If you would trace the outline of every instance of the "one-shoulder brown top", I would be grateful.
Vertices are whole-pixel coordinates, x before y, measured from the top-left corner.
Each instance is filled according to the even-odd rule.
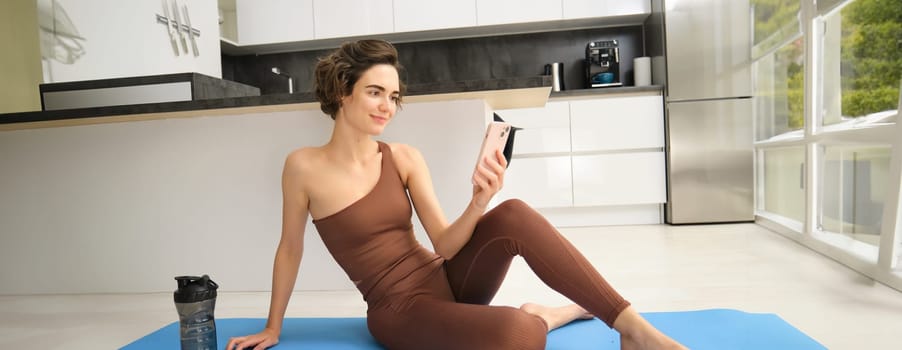
[[[412,209],[406,188],[395,166],[390,148],[386,143],[378,142],[379,149],[382,154],[380,178],[374,188],[367,194],[347,207],[335,213],[313,221],[322,240],[333,257],[359,289],[364,299],[371,305],[388,294],[394,294],[405,285],[418,283],[410,280],[417,276],[432,273],[441,268],[444,259],[423,247],[415,238],[411,221]]]

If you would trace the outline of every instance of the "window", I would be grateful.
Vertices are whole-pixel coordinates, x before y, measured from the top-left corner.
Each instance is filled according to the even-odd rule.
[[[751,6],[752,16],[754,20],[753,46],[763,48],[765,51],[778,46],[789,38],[794,37],[801,33],[799,20],[800,0],[751,0]]]
[[[767,149],[763,151],[763,162],[759,163],[758,187],[764,190],[759,191],[758,209],[795,221],[800,229],[804,220],[805,198],[804,175],[805,153],[803,147],[788,147],[784,148]]]
[[[823,74],[822,109],[823,125],[834,125],[846,127],[853,127],[863,122],[867,124],[895,122],[900,82],[902,78],[902,0],[856,0],[834,9],[822,18],[824,33],[821,46],[823,60],[822,69]]]
[[[900,242],[902,227],[892,232],[884,225],[884,208],[895,206],[899,200],[899,191],[890,191],[900,179],[896,169],[902,166],[902,157],[893,154],[902,148],[899,120],[902,71],[902,0],[750,0],[754,30],[752,57],[756,150],[756,213],[763,224],[791,237],[801,236],[800,242],[894,288],[902,288],[902,242],[893,249],[880,242]]]
[[[819,197],[821,202],[818,218],[819,230],[845,235],[862,242],[877,246],[880,238],[884,204],[890,182],[890,163],[891,145],[832,145],[820,147],[821,156]]]
[[[804,66],[805,62],[803,38],[799,37],[776,50],[763,56],[754,62],[755,82],[755,110],[757,121],[756,139],[760,141],[767,140],[779,136],[789,136],[796,135],[801,137],[801,132],[804,127]]]

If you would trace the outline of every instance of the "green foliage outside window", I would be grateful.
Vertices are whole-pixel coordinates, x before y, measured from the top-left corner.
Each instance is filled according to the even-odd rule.
[[[762,48],[766,51],[777,46],[782,45],[773,52],[775,75],[773,90],[767,93],[780,107],[774,112],[778,114],[777,119],[786,123],[786,129],[779,128],[784,131],[803,129],[804,125],[804,43],[799,22],[800,0],[751,0],[751,4],[754,15],[754,45]]]
[[[787,122],[788,130],[796,130],[804,128],[804,42],[803,38],[799,38],[776,50],[775,55],[777,69],[785,69],[786,73],[785,87],[782,83],[777,85],[775,93],[778,96],[785,96],[787,111]]]
[[[837,14],[842,16],[840,77],[842,93],[842,115],[846,117],[857,117],[877,112],[895,109],[898,103],[900,80],[902,76],[902,0],[855,0]],[[801,129],[804,125],[804,59],[803,40],[799,38],[775,51],[777,69],[786,69],[785,91],[779,83],[775,96],[785,96],[788,109],[787,121],[789,130]],[[754,43],[780,43],[779,38],[790,37],[798,31],[798,16],[801,0],[751,0],[754,13]]]
[[[754,44],[758,44],[781,31],[788,26],[796,26],[791,30],[798,31],[798,15],[800,7],[800,0],[752,0],[751,3],[754,13]]]
[[[902,0],[857,0],[841,10],[842,18],[841,57],[842,115],[850,117],[857,117],[880,111],[896,109],[899,97],[900,78],[902,78]]]
[[[790,130],[797,130],[804,127],[804,66],[802,61],[804,60],[803,49],[804,41],[800,38],[795,41],[792,45],[789,45],[782,50],[788,51],[786,54],[790,60],[787,64],[787,74],[788,78],[787,87],[787,96],[789,111],[788,122]]]

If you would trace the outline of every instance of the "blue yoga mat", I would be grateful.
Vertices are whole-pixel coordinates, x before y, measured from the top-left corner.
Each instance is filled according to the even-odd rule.
[[[802,350],[826,348],[774,314],[758,314],[726,309],[713,309],[696,311],[643,313],[644,317],[659,329],[693,350],[711,349],[754,350],[762,349],[775,350],[783,349]],[[280,344],[275,348],[281,350],[301,349],[326,350],[383,350],[368,333],[365,318],[288,318],[284,321]],[[619,335],[597,319],[574,322],[549,333],[546,349],[561,350],[582,350],[619,349]],[[174,322],[122,348],[126,350],[140,350],[179,349],[178,323]],[[218,346],[223,349],[230,337],[256,333],[264,327],[266,320],[257,318],[216,319]]]

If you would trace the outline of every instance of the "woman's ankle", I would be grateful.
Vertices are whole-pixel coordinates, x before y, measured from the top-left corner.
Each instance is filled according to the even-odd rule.
[[[612,324],[612,327],[622,335],[620,336],[626,336],[634,339],[640,335],[640,328],[644,327],[643,323],[647,323],[632,306],[629,306],[619,313]]]
[[[621,345],[623,350],[634,349],[686,349],[681,344],[663,333],[646,320],[632,307],[628,307],[618,315],[614,322],[613,327],[621,334]]]

